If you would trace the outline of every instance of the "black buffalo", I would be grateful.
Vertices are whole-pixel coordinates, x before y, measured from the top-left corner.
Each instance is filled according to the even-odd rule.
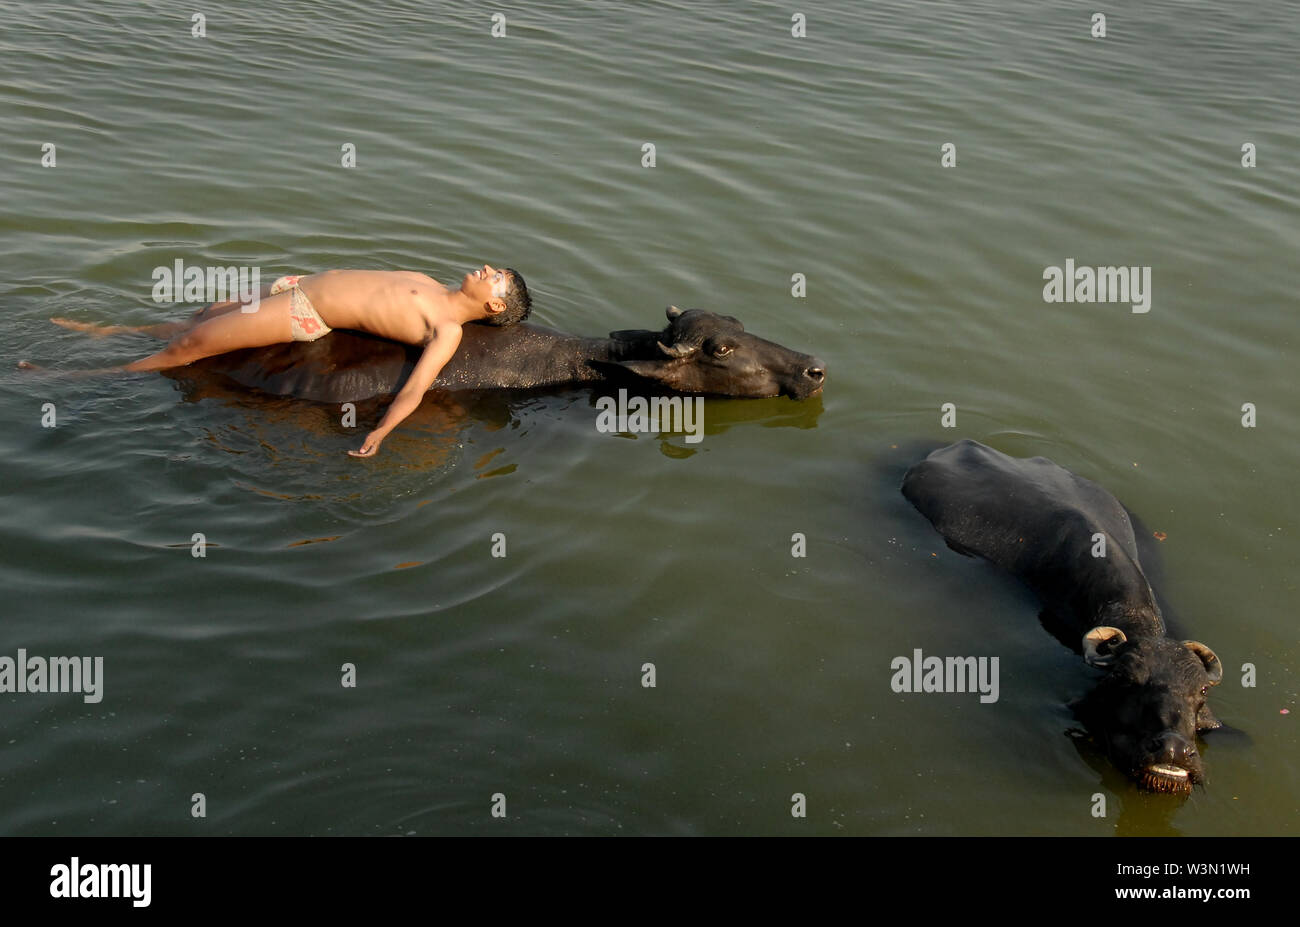
[[[667,308],[668,325],[661,331],[639,330],[615,331],[606,338],[580,337],[529,323],[500,327],[472,323],[464,326],[461,344],[432,387],[441,390],[521,389],[589,384],[625,379],[676,392],[746,398],[786,396],[801,400],[821,391],[825,378],[824,364],[818,359],[749,334],[737,319],[703,310]],[[397,393],[419,357],[419,348],[358,333],[338,330],[313,342],[290,343],[237,351],[204,359],[177,371],[205,371],[222,374],[239,384],[272,393],[325,402],[354,401]]]
[[[959,553],[981,556],[1016,575],[1038,594],[1045,607],[1045,623],[1107,675],[1073,707],[1081,722],[1104,744],[1113,762],[1146,790],[1186,793],[1205,776],[1196,745],[1197,733],[1221,726],[1207,706],[1208,690],[1222,680],[1221,660],[1205,644],[1168,638],[1161,611],[1141,565],[1132,523],[1125,508],[1107,490],[1041,457],[1017,460],[968,439],[935,451],[906,473],[901,491]],[[1095,556],[1097,534],[1105,537],[1105,556]]]

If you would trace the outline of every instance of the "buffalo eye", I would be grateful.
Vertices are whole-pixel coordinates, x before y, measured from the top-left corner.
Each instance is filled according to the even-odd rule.
[[[724,357],[728,355],[732,352],[733,348],[728,345],[718,345],[713,348],[712,352],[715,357]]]

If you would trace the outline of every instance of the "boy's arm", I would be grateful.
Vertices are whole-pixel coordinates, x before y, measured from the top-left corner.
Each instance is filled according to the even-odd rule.
[[[410,375],[375,430],[368,435],[359,451],[349,451],[350,456],[361,457],[373,456],[386,436],[403,420],[420,405],[425,393],[436,379],[441,370],[453,355],[460,342],[462,334],[461,326],[454,324],[445,324],[437,327]]]

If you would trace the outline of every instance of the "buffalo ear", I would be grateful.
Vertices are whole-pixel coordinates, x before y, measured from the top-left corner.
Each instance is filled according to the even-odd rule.
[[[666,309],[666,317],[671,321],[676,319],[682,314],[682,310],[674,305],[669,305]]]
[[[677,387],[680,379],[678,375],[685,363],[680,359],[671,358],[649,360],[639,359],[606,362],[611,366],[620,368],[643,378],[671,387]]]
[[[1196,727],[1198,731],[1203,731],[1216,729],[1222,727],[1222,723],[1213,714],[1210,710],[1208,705],[1203,705],[1197,714],[1196,721]]]
[[[1210,685],[1217,685],[1222,681],[1223,670],[1221,662],[1215,653],[1207,646],[1199,642],[1187,640],[1182,642],[1184,646],[1203,661]]]
[[[1086,633],[1083,640],[1083,649],[1086,662],[1090,665],[1102,668],[1107,667],[1114,663],[1118,647],[1126,642],[1126,636],[1122,630],[1111,626],[1098,626]]]
[[[700,346],[696,345],[675,343],[665,344],[661,341],[657,341],[656,345],[664,356],[671,358],[683,358],[691,355],[697,352]]]

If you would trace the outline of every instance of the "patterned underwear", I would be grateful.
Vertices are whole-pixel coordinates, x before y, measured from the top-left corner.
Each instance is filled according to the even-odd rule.
[[[306,295],[298,285],[302,275],[287,275],[275,280],[270,289],[270,296],[290,290],[290,317],[293,341],[314,341],[327,334],[332,330],[323,320]]]

